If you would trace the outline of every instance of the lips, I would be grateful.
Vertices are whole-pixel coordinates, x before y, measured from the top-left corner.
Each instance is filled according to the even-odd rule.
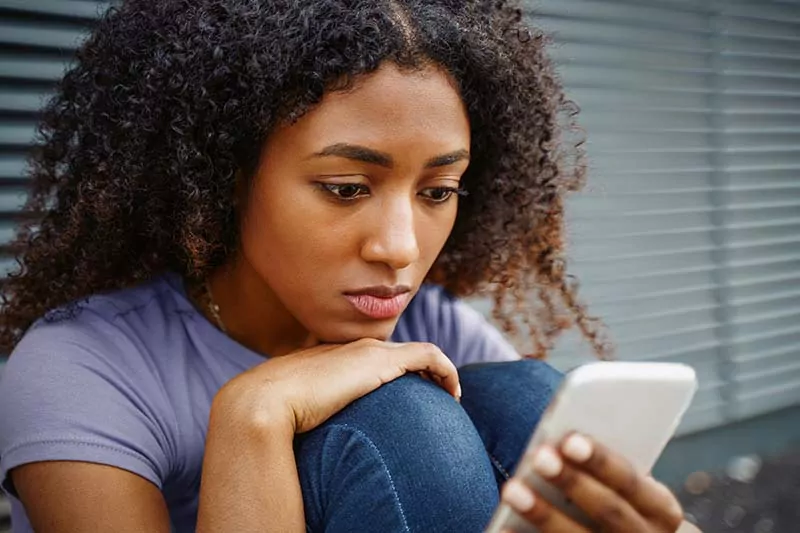
[[[409,288],[405,287],[384,287],[373,287],[353,292],[347,293],[344,295],[357,311],[370,318],[378,320],[394,318],[400,315],[408,303],[411,295]]]

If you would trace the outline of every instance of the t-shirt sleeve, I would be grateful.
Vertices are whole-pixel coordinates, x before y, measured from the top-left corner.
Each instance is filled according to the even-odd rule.
[[[138,474],[161,488],[169,470],[170,439],[158,406],[163,399],[163,391],[158,390],[152,368],[124,335],[95,328],[92,332],[68,321],[60,323],[44,323],[31,329],[14,350],[0,377],[0,479],[5,490],[16,497],[7,472],[26,463],[55,460],[82,461],[113,466]]]
[[[424,285],[420,290],[399,323],[394,338],[400,341],[427,341],[435,344],[459,367],[472,363],[509,361],[520,359],[520,355],[496,327],[490,324],[482,314],[468,304],[451,295],[442,288],[435,285]]]

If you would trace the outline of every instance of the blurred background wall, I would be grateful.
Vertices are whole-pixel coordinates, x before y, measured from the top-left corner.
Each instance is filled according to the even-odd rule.
[[[573,198],[570,211],[571,257],[586,300],[609,325],[623,359],[685,362],[697,369],[702,386],[679,432],[686,437],[673,445],[660,464],[660,476],[676,482],[692,469],[722,467],[731,455],[746,453],[774,453],[800,437],[800,419],[796,407],[800,402],[800,1],[751,0],[546,0],[532,3],[528,21],[553,33],[554,53],[569,95],[581,106],[591,166],[587,191]],[[553,359],[567,367],[583,360],[586,350],[567,337]]]
[[[580,124],[586,129],[591,168],[587,191],[573,198],[569,213],[572,268],[582,281],[582,292],[595,314],[607,319],[622,359],[685,362],[697,368],[702,387],[682,427],[657,468],[657,474],[676,485],[692,470],[722,468],[731,456],[747,453],[775,454],[800,438],[800,0],[542,0],[527,3],[525,23],[544,28],[554,39],[553,53],[570,97],[581,107]],[[7,242],[18,219],[18,208],[25,195],[24,161],[43,99],[50,93],[81,38],[108,3],[89,0],[0,0],[0,271],[13,267]],[[591,359],[586,346],[569,334],[560,342],[552,361],[564,370]],[[506,38],[531,39],[523,27],[511,27]],[[475,306],[488,313],[488,303],[476,300]]]

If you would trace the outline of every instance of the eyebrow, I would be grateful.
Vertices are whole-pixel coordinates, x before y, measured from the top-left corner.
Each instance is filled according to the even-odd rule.
[[[378,165],[387,168],[393,168],[394,164],[393,158],[389,154],[382,152],[363,146],[346,143],[338,143],[326,147],[315,153],[307,159],[319,157],[326,157],[335,156]],[[449,153],[436,156],[425,162],[424,169],[433,168],[446,166],[462,160],[469,160],[470,155],[468,151],[464,149],[460,149]]]

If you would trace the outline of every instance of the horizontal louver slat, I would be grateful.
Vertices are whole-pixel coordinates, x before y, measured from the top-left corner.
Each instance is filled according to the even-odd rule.
[[[37,19],[62,18],[73,20],[79,20],[90,21],[97,18],[107,7],[109,3],[105,0],[100,1],[92,0],[71,0],[67,1],[61,0],[0,0],[0,14],[4,11],[36,15]]]
[[[28,185],[25,177],[26,157],[35,138],[36,125],[41,109],[54,90],[56,84],[68,65],[72,55],[91,24],[108,5],[100,2],[79,0],[0,0],[0,277],[18,268],[16,262],[9,254],[8,244],[20,219],[19,211],[26,198]]]

